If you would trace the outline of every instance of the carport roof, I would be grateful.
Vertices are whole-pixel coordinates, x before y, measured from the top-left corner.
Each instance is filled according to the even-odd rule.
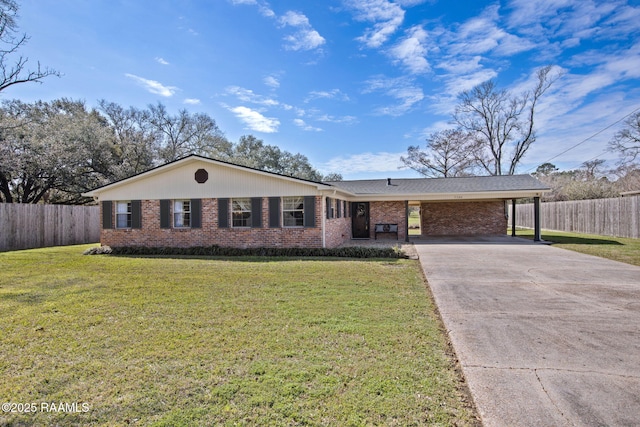
[[[397,179],[393,178],[384,179],[326,182],[330,185],[355,195],[379,195],[444,194],[477,193],[523,192],[541,192],[550,191],[549,187],[530,175],[504,175],[498,176],[431,178]]]

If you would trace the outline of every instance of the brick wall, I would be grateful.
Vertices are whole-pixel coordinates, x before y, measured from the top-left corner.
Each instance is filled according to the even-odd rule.
[[[322,247],[322,197],[317,196],[315,206],[316,227],[312,228],[294,227],[268,228],[269,224],[268,211],[268,198],[262,198],[262,228],[218,228],[218,208],[217,199],[202,199],[202,228],[175,229],[177,228],[164,229],[160,228],[160,200],[142,200],[142,229],[101,229],[101,244],[116,247],[122,246],[173,247],[207,246],[216,245],[223,247],[236,247],[240,248],[261,247]],[[115,225],[115,214],[112,221]]]
[[[326,240],[326,247],[331,248],[336,247],[351,239],[351,218],[346,218],[342,217],[342,218],[327,219],[325,225],[326,232],[325,236]]]
[[[406,236],[406,218],[405,201],[385,201],[383,202],[370,202],[370,238],[375,239],[375,224],[381,223],[398,224],[398,236],[397,240],[404,241]],[[389,239],[396,240],[395,233],[378,234],[378,240]]]
[[[425,202],[421,204],[421,219],[422,235],[427,236],[466,235],[506,235],[507,222],[503,201],[486,201],[484,202],[449,202],[433,203]]]

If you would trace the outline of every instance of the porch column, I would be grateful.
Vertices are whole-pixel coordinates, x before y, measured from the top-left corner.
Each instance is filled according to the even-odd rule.
[[[511,230],[512,228],[511,235],[512,237],[516,237],[516,199],[512,199],[512,213],[511,211],[512,219],[511,217],[512,221]]]
[[[541,237],[540,213],[540,197],[534,197],[534,241],[539,242],[542,240]]]
[[[405,242],[409,242],[409,214],[410,216],[409,207],[409,201],[405,199]]]

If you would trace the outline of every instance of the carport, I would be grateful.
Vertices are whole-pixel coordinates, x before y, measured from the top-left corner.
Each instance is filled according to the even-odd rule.
[[[375,225],[386,224],[397,225],[398,233],[392,237],[399,240],[409,241],[409,221],[410,207],[417,205],[420,209],[420,227],[422,234],[419,238],[428,238],[440,236],[463,235],[485,236],[504,235],[508,224],[509,202],[515,205],[516,199],[532,199],[535,204],[536,225],[535,236],[536,240],[540,240],[540,227],[539,212],[540,198],[544,192],[551,191],[548,187],[530,175],[504,175],[499,176],[436,178],[365,180],[329,182],[331,186],[336,187],[348,195],[353,205],[353,214],[360,222],[352,226],[352,238],[374,238]],[[364,218],[356,217],[361,213]],[[512,225],[516,218],[512,216]]]

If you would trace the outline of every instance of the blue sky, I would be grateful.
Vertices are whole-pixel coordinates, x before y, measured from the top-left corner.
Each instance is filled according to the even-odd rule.
[[[492,78],[501,86],[518,92],[531,87],[536,69],[551,63],[563,74],[542,99],[537,120],[538,139],[517,172],[531,172],[539,165],[640,108],[640,0],[503,0],[499,1],[445,0],[325,0],[321,1],[197,0],[20,0],[18,27],[32,37],[20,53],[29,58],[28,66],[39,63],[62,72],[63,78],[48,77],[43,84],[21,84],[2,92],[2,99],[17,98],[27,102],[65,97],[84,100],[92,107],[101,99],[139,108],[162,101],[172,113],[182,108],[211,115],[231,142],[248,133],[283,149],[304,154],[322,173],[339,172],[347,179],[418,176],[412,170],[400,169],[399,158],[410,145],[423,145],[427,134],[450,127],[449,121],[459,92]],[[606,144],[622,124],[617,124],[551,161],[564,169],[577,168],[582,162],[598,157],[615,163],[615,155],[606,152]]]

